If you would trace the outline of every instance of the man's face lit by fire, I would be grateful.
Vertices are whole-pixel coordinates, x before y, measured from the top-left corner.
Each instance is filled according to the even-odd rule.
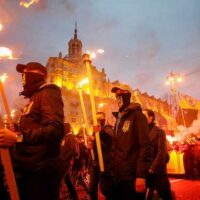
[[[105,124],[105,114],[103,113],[98,113],[97,116],[97,121],[98,123],[102,128]]]

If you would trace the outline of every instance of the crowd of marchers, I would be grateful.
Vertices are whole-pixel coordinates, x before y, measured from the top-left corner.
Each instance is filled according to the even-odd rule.
[[[75,136],[69,123],[64,123],[63,103],[60,88],[55,85],[46,82],[47,72],[46,67],[37,62],[32,62],[27,64],[18,64],[15,69],[21,74],[23,91],[19,94],[30,100],[23,110],[19,124],[0,129],[0,147],[4,147],[9,148],[20,200],[41,200],[78,199],[77,190],[77,185],[80,185],[86,191],[85,199],[97,200],[99,190],[104,195],[106,200],[149,200],[153,199],[155,194],[164,200],[169,200],[174,199],[167,174],[166,166],[169,159],[166,142],[166,136],[164,131],[156,125],[154,112],[151,110],[142,110],[142,107],[137,103],[131,102],[131,92],[118,87],[113,87],[111,91],[115,96],[119,108],[117,112],[112,111],[117,121],[113,127],[106,123],[106,114],[102,112],[95,113],[99,124],[93,127],[93,134],[85,138],[82,130]],[[0,199],[6,200],[10,199],[9,191],[7,187],[3,166],[1,164],[0,169]],[[104,168],[104,170],[100,170],[97,146],[95,136],[98,132],[100,137]]]

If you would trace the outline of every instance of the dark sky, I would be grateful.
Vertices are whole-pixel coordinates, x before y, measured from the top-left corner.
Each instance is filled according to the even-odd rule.
[[[10,60],[6,59],[0,60],[0,73],[8,73],[9,78],[5,86],[11,106],[21,88],[20,85],[20,75],[15,72],[15,67],[17,63],[26,63],[30,61],[38,61],[45,65],[49,56],[57,56],[60,50],[64,56],[67,52],[67,43],[73,36],[75,23],[77,20],[78,28],[78,37],[83,41],[83,49],[86,53],[87,50],[94,51],[100,48],[104,49],[105,53],[97,56],[93,63],[100,69],[104,67],[108,76],[111,81],[119,80],[124,83],[130,84],[133,89],[138,88],[143,92],[147,92],[151,95],[158,97],[162,97],[171,90],[165,84],[165,78],[171,72],[179,73],[184,75],[184,81],[177,86],[179,91],[200,99],[199,81],[200,75],[200,0],[194,0],[94,0],[40,0],[36,3],[31,5],[28,9],[19,5],[20,1],[16,0],[0,0],[0,23],[4,26],[0,34],[0,47],[6,47],[12,50],[15,60]]]

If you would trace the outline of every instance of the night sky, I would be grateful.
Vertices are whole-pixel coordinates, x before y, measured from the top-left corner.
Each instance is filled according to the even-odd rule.
[[[38,61],[45,65],[49,56],[57,56],[61,50],[63,56],[67,54],[68,42],[73,36],[76,21],[78,28],[78,38],[83,42],[83,51],[94,51],[101,48],[105,51],[103,55],[98,55],[96,59],[91,62],[100,70],[104,67],[108,77],[112,81],[119,80],[120,82],[129,84],[133,89],[138,88],[143,92],[147,92],[156,97],[163,97],[170,91],[169,86],[165,86],[165,78],[171,72],[179,73],[184,75],[184,81],[177,86],[179,92],[187,94],[200,100],[199,80],[200,76],[200,0],[47,0],[40,0],[36,3],[32,4],[28,9],[19,5],[20,1],[16,0],[0,0],[0,23],[4,26],[0,33],[0,47],[6,47],[12,50],[13,55],[16,59],[12,60],[4,59],[0,59],[0,73],[8,73],[9,77],[5,86],[11,107],[21,89],[20,80],[20,75],[15,72],[15,67],[17,63],[26,63],[30,61]]]

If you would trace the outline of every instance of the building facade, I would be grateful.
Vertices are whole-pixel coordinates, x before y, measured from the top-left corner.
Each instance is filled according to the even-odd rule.
[[[48,81],[57,85],[61,88],[63,96],[64,103],[65,121],[71,123],[74,129],[75,133],[79,132],[78,131],[84,123],[83,119],[82,112],[79,95],[78,88],[80,82],[87,77],[86,67],[83,61],[82,54],[83,54],[82,49],[83,46],[81,40],[78,39],[77,32],[77,28],[75,28],[73,37],[68,43],[68,53],[63,57],[61,52],[57,57],[49,57],[47,64],[48,77]],[[106,104],[102,102],[103,99],[107,99],[109,95],[109,90],[108,85],[107,76],[104,69],[99,70],[91,63],[91,70],[93,81],[93,86],[97,110],[102,109],[103,111]],[[82,86],[82,92],[85,106],[87,113],[88,120],[89,124],[92,124],[92,117],[90,101],[89,94],[89,86],[86,84]]]
[[[71,123],[75,133],[78,133],[79,129],[84,125],[84,123],[78,88],[77,88],[80,82],[87,77],[86,67],[83,61],[82,54],[83,56],[83,46],[82,41],[78,39],[77,30],[77,26],[74,31],[74,35],[72,39],[68,42],[68,53],[64,57],[61,52],[57,57],[49,57],[47,64],[48,76],[48,81],[57,85],[61,88],[63,96],[65,117],[65,121]],[[115,119],[112,115],[112,112],[118,110],[116,102],[113,95],[110,91],[112,87],[117,86],[127,89],[132,92],[132,101],[137,102],[141,104],[143,108],[148,108],[153,110],[157,113],[159,124],[165,129],[174,129],[176,125],[175,119],[169,116],[169,110],[170,108],[167,102],[149,95],[146,93],[141,93],[139,89],[132,90],[130,86],[117,81],[110,82],[105,72],[104,68],[98,70],[96,66],[91,63],[91,69],[94,94],[95,98],[96,108],[97,111],[104,111],[107,117],[108,123],[113,124],[115,123]],[[90,100],[89,95],[89,88],[87,84],[84,84],[81,89],[83,96],[86,111],[89,125],[92,127],[92,116]]]

